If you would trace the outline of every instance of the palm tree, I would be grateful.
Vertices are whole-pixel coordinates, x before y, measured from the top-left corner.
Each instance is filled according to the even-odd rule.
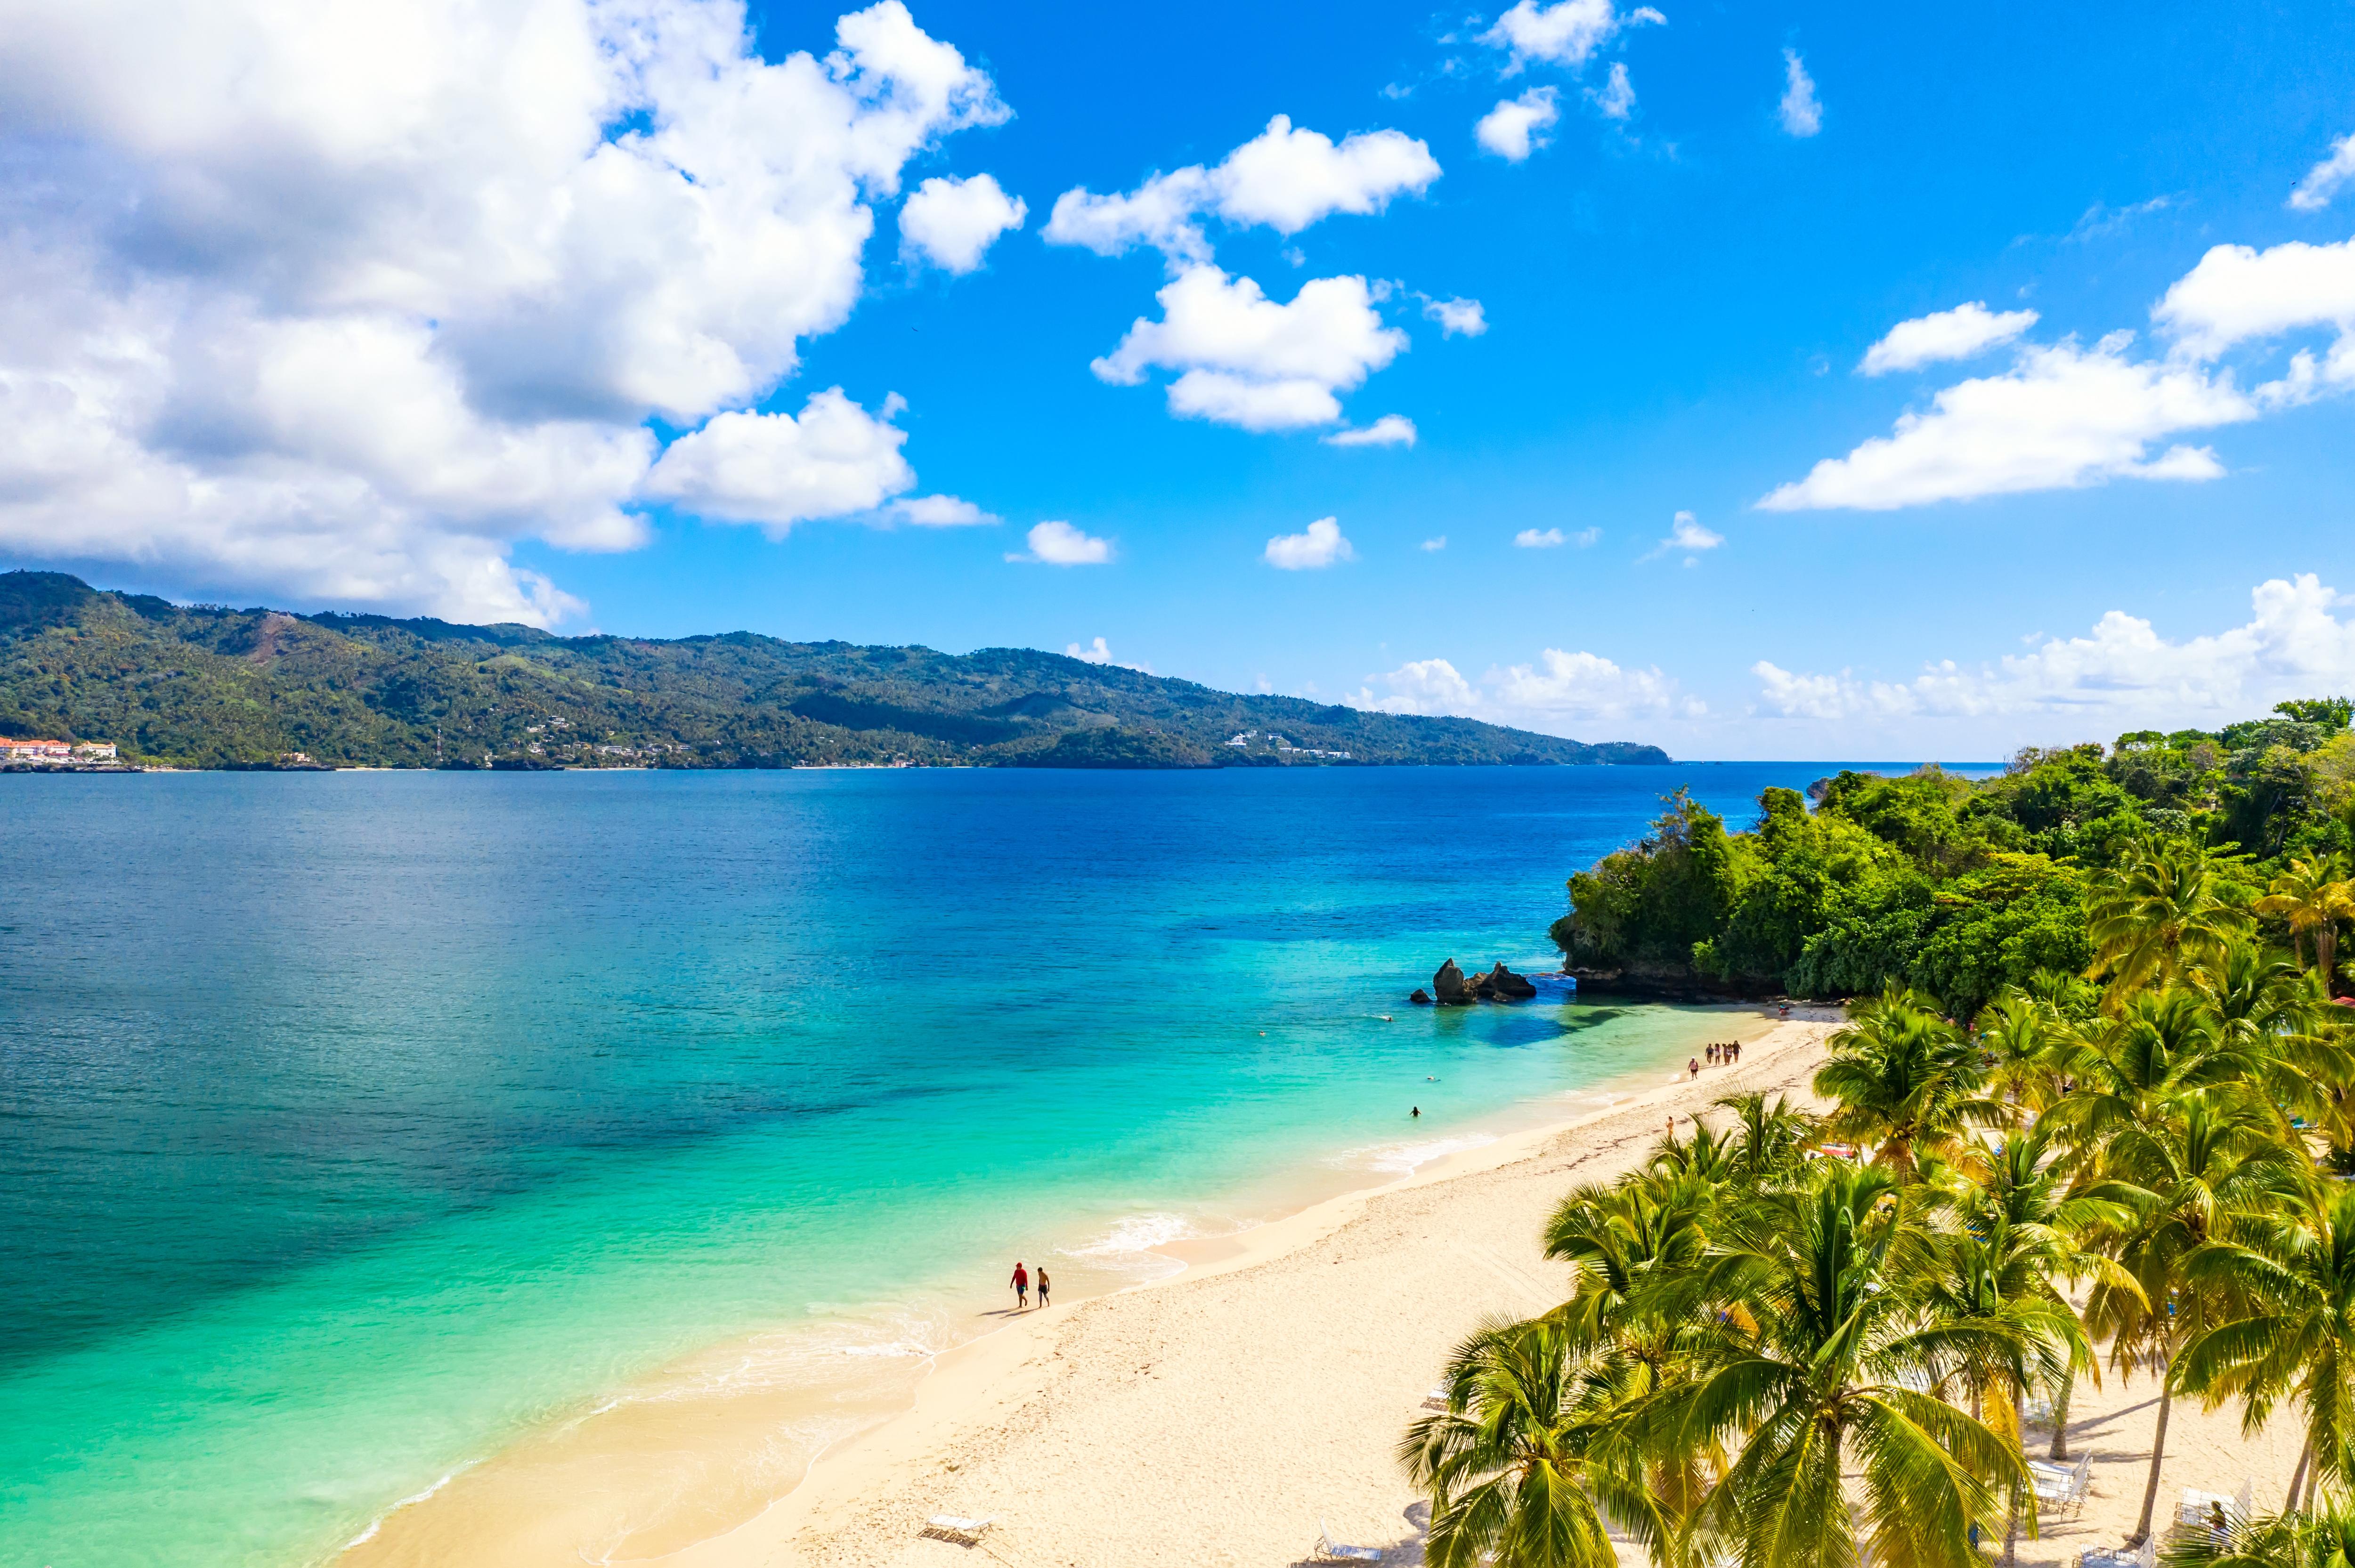
[[[1545,1256],[1573,1264],[1572,1296],[1550,1315],[1572,1332],[1574,1344],[1593,1355],[1592,1372],[1621,1400],[1650,1395],[1679,1376],[1689,1313],[1662,1282],[1689,1276],[1705,1255],[1718,1190],[1697,1174],[1664,1174],[1657,1168],[1610,1186],[1592,1185],[1576,1190],[1557,1208],[1545,1234]],[[1688,1512],[1722,1466],[1722,1454],[1707,1445],[1659,1450],[1647,1458],[1649,1491],[1674,1512]]]
[[[2185,1348],[2183,1385],[2215,1399],[2236,1393],[2244,1400],[2246,1430],[2259,1428],[2278,1402],[2288,1397],[2303,1407],[2307,1436],[2286,1507],[2297,1507],[2299,1484],[2311,1463],[2313,1487],[2349,1488],[2355,1435],[2355,1190],[2309,1192],[2288,1219],[2249,1224],[2249,1241],[2218,1240],[2205,1245],[2188,1260],[2186,1274],[2197,1285],[2212,1285],[2255,1303],[2248,1316],[2208,1329]]]
[[[2299,963],[2306,963],[2305,940],[2311,938],[2315,969],[2323,977],[2326,991],[2334,974],[2338,921],[2355,917],[2355,881],[2347,877],[2345,863],[2335,855],[2318,860],[2294,858],[2287,870],[2271,879],[2267,894],[2253,906],[2260,913],[2286,916]]]
[[[2230,941],[2249,930],[2253,917],[2222,890],[2215,873],[2232,861],[2211,857],[2200,847],[2178,841],[2143,840],[2131,847],[2120,865],[2096,875],[2086,891],[2087,934],[2097,954],[2090,974],[2110,971],[2113,1006],[2146,986],[2161,985],[2179,976],[2192,961],[2220,953]]]
[[[2232,1522],[2222,1536],[2205,1530],[2186,1532],[2169,1542],[2159,1559],[2169,1568],[2355,1568],[2355,1515],[2336,1503],[2328,1510],[2283,1514]]]
[[[2130,1219],[2089,1226],[2089,1239],[2109,1251],[2117,1266],[2098,1278],[2089,1294],[2083,1320],[2089,1331],[2112,1339],[2112,1364],[2124,1374],[2138,1365],[2152,1366],[2160,1378],[2160,1397],[2145,1497],[2130,1545],[2148,1536],[2160,1480],[2171,1402],[2180,1379],[2176,1359],[2186,1344],[2205,1331],[2244,1313],[2248,1298],[2235,1281],[2211,1272],[2194,1277],[2190,1261],[2208,1243],[2242,1236],[2252,1218],[2299,1189],[2302,1160],[2274,1139],[2272,1110],[2233,1088],[2190,1090],[2112,1132],[2103,1151],[2103,1170],[2114,1192],[2130,1204]]]
[[[2006,1118],[2015,1123],[2041,1114],[2059,1097],[2060,1065],[2069,1036],[2068,1026],[2054,1005],[2017,988],[2005,988],[1982,1010],[1974,1024],[1981,1050],[1994,1060],[1987,1071],[1987,1086],[2013,1114]]]
[[[1645,1487],[1641,1456],[1627,1439],[1620,1408],[1606,1378],[1597,1376],[1570,1327],[1550,1315],[1530,1321],[1490,1320],[1458,1348],[1447,1369],[1448,1409],[1413,1423],[1397,1451],[1401,1465],[1415,1486],[1430,1494],[1433,1509],[1423,1551],[1433,1568],[1612,1568],[1616,1560],[1605,1520],[1618,1523],[1660,1555],[1671,1538],[1672,1527]]]
[[[1741,1440],[1741,1452],[1692,1521],[1688,1536],[1731,1541],[1746,1568],[1853,1568],[1861,1544],[1876,1563],[1927,1568],[1975,1563],[1970,1529],[1993,1524],[1998,1494],[2024,1481],[2024,1471],[2009,1445],[1980,1422],[1927,1391],[1970,1360],[1990,1362],[2026,1349],[2018,1325],[1944,1318],[1918,1287],[1935,1255],[1912,1190],[1891,1169],[1825,1160],[1795,1190],[1764,1195],[1734,1217],[1705,1273],[1704,1297],[1720,1304],[1714,1328],[1695,1335],[1690,1380],[1644,1403],[1649,1441],[1669,1445]],[[1852,1492],[1844,1473],[1854,1463],[1862,1485]]]
[[[1758,1091],[1721,1097],[1712,1107],[1732,1111],[1735,1119],[1728,1133],[1733,1143],[1732,1166],[1736,1178],[1753,1187],[1794,1173],[1801,1165],[1806,1143],[1814,1129],[1815,1118],[1789,1104],[1786,1097],[1776,1095],[1770,1106],[1766,1093]]]
[[[2222,1022],[2207,1000],[2195,991],[2179,987],[2137,994],[2122,1011],[2067,1042],[2061,1065],[2070,1087],[2039,1123],[2050,1126],[2057,1140],[2073,1151],[2075,1165],[2098,1158],[2114,1133],[2158,1117],[2188,1091],[2240,1078],[2249,1064],[2224,1051]]]
[[[1814,1077],[1815,1093],[1841,1102],[1825,1122],[1828,1131],[1880,1145],[1874,1159],[1905,1177],[1913,1173],[1919,1152],[1943,1153],[1951,1148],[1966,1113],[1984,1113],[1987,1107],[1976,1096],[1984,1075],[1978,1054],[1957,1029],[1939,1015],[1926,997],[1891,982],[1881,996],[1851,1010],[1850,1022],[1829,1039],[1832,1054]]]

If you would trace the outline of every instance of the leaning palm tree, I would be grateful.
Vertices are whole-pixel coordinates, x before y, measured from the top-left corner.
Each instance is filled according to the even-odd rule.
[[[2203,1530],[2186,1531],[2170,1541],[2158,1560],[2169,1568],[2355,1568],[2355,1514],[2336,1501],[2329,1509],[2230,1521],[2222,1533]]]
[[[2255,1304],[2249,1315],[2210,1328],[2187,1346],[2182,1359],[2185,1389],[2217,1399],[2237,1393],[2244,1402],[2244,1428],[2254,1433],[2284,1398],[2302,1407],[2307,1436],[2285,1507],[2295,1509],[2310,1465],[2313,1487],[2346,1490],[2355,1480],[2350,1466],[2355,1463],[2355,1191],[2308,1192],[2286,1216],[2260,1220],[2246,1226],[2247,1241],[2219,1239],[2200,1247],[2187,1262],[2186,1274],[2194,1283],[2221,1287]]]
[[[1940,1016],[1927,997],[1891,982],[1881,996],[1853,1010],[1849,1022],[1829,1038],[1832,1054],[1814,1077],[1814,1092],[1840,1103],[1826,1120],[1827,1130],[1879,1145],[1874,1160],[1908,1177],[1923,1153],[1944,1154],[1951,1150],[1966,1117],[1991,1109],[1977,1097],[1984,1073],[1978,1053],[1957,1029]]]
[[[2307,943],[2311,942],[2314,968],[2323,978],[2327,988],[2335,972],[2335,955],[2339,921],[2355,918],[2355,881],[2349,878],[2345,863],[2335,855],[2318,859],[2293,859],[2287,870],[2272,878],[2266,894],[2253,906],[2260,913],[2286,917],[2299,962],[2305,964]]]
[[[2217,873],[2233,860],[2212,857],[2198,846],[2177,841],[2145,840],[2131,846],[2120,864],[2094,877],[2085,893],[2087,933],[2097,955],[2089,974],[2110,973],[2109,1004],[2115,1006],[2140,989],[2177,979],[2194,960],[2220,953],[2231,940],[2250,929],[2254,918],[2223,889]]]
[[[2130,1220],[2089,1227],[2088,1240],[2110,1252],[2118,1266],[2095,1281],[2088,1296],[2083,1319],[2090,1332],[2111,1339],[2113,1365],[2123,1373],[2143,1365],[2158,1372],[2160,1396],[2143,1505],[2129,1543],[2137,1544],[2149,1535],[2158,1494],[2172,1399],[2181,1381],[2177,1359],[2186,1345],[2211,1329],[2245,1315],[2251,1301],[2242,1282],[2212,1271],[2195,1277],[2190,1260],[2214,1240],[2246,1239],[2258,1217],[2300,1191],[2305,1160],[2275,1139],[2272,1110],[2234,1087],[2190,1090],[2113,1133],[2103,1151],[2103,1173],[2133,1211]]]
[[[1891,1169],[1824,1160],[1800,1188],[1766,1195],[1732,1220],[1702,1281],[1701,1300],[1715,1302],[1714,1327],[1691,1341],[1691,1380],[1642,1403],[1642,1421],[1652,1444],[1741,1443],[1740,1454],[1694,1517],[1687,1542],[1730,1543],[1746,1568],[1853,1568],[1862,1546],[1874,1562],[1913,1568],[1957,1568],[1976,1562],[1971,1529],[1996,1527],[1999,1499],[2026,1478],[2014,1449],[1983,1423],[1928,1391],[1970,1360],[1991,1362],[2026,1351],[2019,1326],[1943,1316],[1919,1286],[1934,1265],[1936,1245],[1910,1190]]]
[[[1524,1323],[1493,1319],[1457,1349],[1447,1368],[1448,1408],[1413,1423],[1397,1450],[1402,1469],[1433,1501],[1424,1561],[1437,1568],[1612,1568],[1617,1559],[1607,1529],[1615,1522],[1662,1557],[1673,1535],[1672,1525],[1646,1488],[1640,1454],[1629,1440],[1620,1401],[1583,1352],[1572,1330],[1551,1315]]]
[[[2062,1288],[2065,1283],[2118,1272],[2115,1262],[2081,1246],[2077,1238],[2099,1226],[2118,1227],[2131,1223],[2137,1190],[2099,1181],[2066,1182],[2049,1125],[2041,1125],[2000,1139],[1970,1153],[1955,1174],[1962,1179],[1955,1202],[1968,1236],[1983,1255],[1988,1277],[1978,1289],[2006,1302],[2030,1303],[2051,1344],[2067,1351],[2065,1361],[2040,1379],[2053,1395],[2051,1457],[2065,1460],[2068,1409],[2075,1381],[2081,1375],[2099,1377],[2089,1342]],[[2013,1391],[2024,1396],[2030,1381],[2016,1374]]]

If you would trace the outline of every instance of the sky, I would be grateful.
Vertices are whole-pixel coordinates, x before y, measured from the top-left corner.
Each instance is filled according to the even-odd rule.
[[[1188,5],[1180,11],[890,0],[857,11],[690,0],[0,1],[0,561],[185,599],[421,614],[657,638],[744,629],[797,640],[1042,648],[1220,686],[1661,745],[1678,757],[1998,758],[2018,748],[2232,721],[2286,697],[2355,690],[2355,8],[2340,4],[1961,8],[1518,0],[1509,7]]]

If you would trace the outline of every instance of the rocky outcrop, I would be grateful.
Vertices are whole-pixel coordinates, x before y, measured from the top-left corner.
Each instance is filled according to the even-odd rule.
[[[1498,1000],[1518,1001],[1534,999],[1538,993],[1534,984],[1524,977],[1511,971],[1500,960],[1484,980],[1489,993]]]
[[[1419,988],[1411,994],[1409,1000],[1412,1003],[1419,1005],[1433,1005],[1433,999],[1429,992]]]
[[[1454,959],[1450,959],[1434,973],[1432,989],[1436,1001],[1442,1005],[1461,1003],[1470,1000],[1463,974]]]
[[[1409,1000],[1443,1005],[1464,1005],[1478,1001],[1518,1001],[1532,999],[1538,994],[1531,981],[1508,969],[1500,960],[1490,972],[1466,977],[1452,958],[1434,973],[1430,995],[1419,990]]]

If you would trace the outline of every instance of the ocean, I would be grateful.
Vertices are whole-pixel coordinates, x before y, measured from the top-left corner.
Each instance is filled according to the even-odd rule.
[[[1156,1244],[1242,1227],[1322,1192],[1375,1181],[1487,1136],[1503,1118],[1672,1069],[1706,1033],[1707,1014],[1578,1001],[1555,982],[1535,1003],[1438,1011],[1406,1004],[1442,959],[1543,971],[1566,875],[1635,838],[1675,787],[1746,824],[1760,788],[1805,784],[1834,765],[1726,763],[1649,768],[1231,770],[1201,773],[913,771],[225,774],[0,777],[0,1563],[60,1568],[314,1563],[375,1537],[388,1511],[515,1445],[586,1430],[615,1405],[781,1389],[761,1462],[732,1481],[747,1508],[788,1485],[811,1455],[886,1408],[931,1354],[978,1330],[1016,1257],[1051,1264],[1066,1297],[1173,1268]],[[630,1556],[675,1543],[700,1521],[622,1504],[581,1556]]]

